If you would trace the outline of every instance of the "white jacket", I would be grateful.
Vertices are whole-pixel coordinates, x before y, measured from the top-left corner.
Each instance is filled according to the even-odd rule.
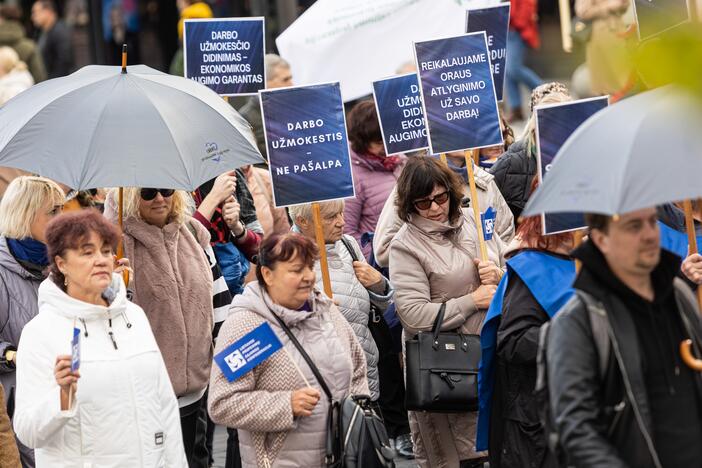
[[[127,300],[124,285],[119,275],[114,275],[112,285],[105,294],[115,296],[109,307],[96,306],[71,298],[48,278],[39,286],[39,314],[24,326],[17,352],[17,391],[14,426],[18,438],[27,446],[35,449],[36,467],[114,468],[137,467],[187,467],[182,440],[178,405],[161,355],[143,310]],[[80,376],[71,409],[60,411],[60,390],[54,378],[54,366],[57,355],[71,355],[71,340],[74,326],[80,330]],[[111,329],[114,340],[108,335]]]

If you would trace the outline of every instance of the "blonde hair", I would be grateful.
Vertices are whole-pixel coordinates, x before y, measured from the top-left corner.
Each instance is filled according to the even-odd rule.
[[[521,139],[526,140],[527,144],[527,154],[531,155],[532,150],[536,145],[536,112],[534,110],[531,115],[521,136]],[[569,94],[560,90],[545,94],[541,99],[535,102],[535,106],[560,103],[572,101],[573,97]]]
[[[14,70],[21,71],[27,70],[27,65],[21,61],[19,56],[16,51],[12,48],[8,46],[2,46],[0,49],[0,69],[6,73],[9,73]]]
[[[65,204],[65,194],[57,183],[49,179],[35,176],[21,176],[14,179],[8,186],[0,202],[0,234],[8,238],[19,239],[31,237],[31,226],[36,219],[38,213],[48,204],[52,206]]]
[[[174,222],[178,224],[183,224],[187,216],[191,215],[194,209],[194,203],[191,196],[188,192],[181,190],[175,190],[172,196],[172,207],[167,219],[167,223]],[[124,206],[123,215],[124,219],[130,217],[134,217],[138,219],[142,219],[139,207],[141,201],[140,188],[134,187],[124,188]],[[113,189],[110,195],[114,196],[115,202],[117,199],[117,189]]]
[[[310,221],[313,219],[313,215],[312,204],[304,204],[288,207],[291,216],[294,223],[296,223],[298,218],[301,218]],[[322,217],[334,215],[343,211],[345,207],[344,200],[331,200],[333,201],[321,202],[319,204]]]

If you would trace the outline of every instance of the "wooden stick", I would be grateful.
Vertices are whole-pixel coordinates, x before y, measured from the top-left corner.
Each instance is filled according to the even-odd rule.
[[[486,262],[488,259],[487,249],[484,237],[481,215],[477,194],[471,150],[466,150],[464,154],[465,159],[471,198],[471,205],[473,209],[477,231],[481,260]]]
[[[698,253],[698,249],[696,233],[694,223],[693,209],[691,200],[685,200],[683,203],[685,218],[686,229],[688,237],[688,255],[692,255],[694,253]],[[698,287],[697,292],[698,306],[702,311],[702,287]]]
[[[123,225],[123,216],[124,194],[124,190],[122,186],[118,190],[118,222],[120,230],[120,233],[122,233]],[[121,239],[117,246],[117,250],[116,254],[118,260],[122,259],[124,256],[123,240]],[[129,284],[129,270],[124,270],[122,274],[125,286],[126,289]]]
[[[447,166],[448,166],[446,154],[445,153],[441,153],[440,156],[440,158],[443,164]]]
[[[319,202],[312,203],[313,213],[313,218],[315,226],[315,234],[317,243],[320,253],[320,263],[322,275],[324,291],[329,298],[333,298],[333,297],[327,259],[325,242],[321,220],[321,212]]]
[[[572,231],[573,241],[573,247],[576,248],[582,244],[583,239],[584,235],[582,230]],[[582,263],[581,261],[576,259],[575,262],[576,269],[576,273],[580,272],[580,271],[582,267]]]
[[[562,42],[562,47],[565,52],[570,53],[572,52],[573,46],[571,34],[571,19],[570,0],[558,0],[559,7],[560,19]]]
[[[309,382],[305,376],[295,360],[289,351],[283,346],[282,348],[285,353],[288,357],[304,382],[307,388],[312,388]]]
[[[123,43],[122,52],[122,58],[121,67],[122,65],[121,73],[126,74],[127,72],[127,45]]]
[[[472,150],[472,157],[474,162],[476,166],[479,166],[480,160],[480,150],[478,149],[474,149],[476,150]]]

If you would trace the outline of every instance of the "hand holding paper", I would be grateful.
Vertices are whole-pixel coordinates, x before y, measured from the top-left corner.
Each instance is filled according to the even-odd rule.
[[[57,355],[54,373],[55,379],[61,390],[61,410],[64,411],[70,409],[70,394],[75,392],[75,388],[80,375],[79,370],[73,371],[71,370],[72,360],[72,355]]]

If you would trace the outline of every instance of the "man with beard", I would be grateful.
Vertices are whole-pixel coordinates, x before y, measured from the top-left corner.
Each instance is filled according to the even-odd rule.
[[[547,366],[552,413],[561,446],[570,464],[576,467],[648,467],[665,468],[702,466],[702,424],[701,413],[702,381],[699,374],[688,367],[680,358],[679,347],[682,341],[691,338],[698,351],[702,332],[694,297],[684,281],[676,277],[680,271],[680,258],[661,249],[655,208],[649,208],[616,217],[588,215],[589,240],[573,252],[573,256],[582,262],[582,269],[574,283],[577,294],[552,322],[547,349]],[[609,338],[609,356],[605,359],[598,355],[597,334],[606,333]],[[591,319],[590,311],[607,318],[601,320]]]

